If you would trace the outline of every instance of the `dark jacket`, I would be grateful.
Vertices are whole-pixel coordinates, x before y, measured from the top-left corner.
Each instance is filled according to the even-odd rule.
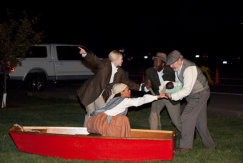
[[[145,72],[145,83],[149,80],[151,81],[152,87],[153,90],[156,95],[159,95],[159,91],[157,90],[159,90],[160,82],[158,74],[156,70],[152,67],[150,68],[148,68]],[[163,75],[162,77],[164,81],[175,81],[175,74],[174,70],[169,67],[170,66],[165,66],[163,71]],[[173,105],[174,104],[179,102],[172,101]]]
[[[95,101],[105,88],[108,86],[110,79],[112,71],[111,63],[109,59],[104,59],[102,60],[95,56],[96,55],[90,54],[88,53],[86,57],[84,57],[85,60],[89,62],[92,66],[96,68],[96,74],[90,79],[85,82],[77,92],[78,97],[80,98],[80,102],[85,106],[86,106]],[[125,74],[123,69],[119,67],[118,68],[118,69],[114,76],[113,84],[114,83],[123,83],[127,85],[131,89],[135,90],[139,90],[140,86],[140,85],[132,81],[125,77]]]

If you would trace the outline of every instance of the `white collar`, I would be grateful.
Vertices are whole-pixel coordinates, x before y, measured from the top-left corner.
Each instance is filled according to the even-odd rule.
[[[179,74],[182,68],[183,64],[183,60],[182,59],[182,63],[180,67],[177,72]]]
[[[118,68],[111,62],[112,70],[114,70],[116,72]]]
[[[161,71],[157,71],[158,74],[163,74],[164,67]]]

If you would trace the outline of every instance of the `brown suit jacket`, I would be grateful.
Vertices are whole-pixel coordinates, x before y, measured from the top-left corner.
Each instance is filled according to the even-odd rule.
[[[112,71],[111,63],[109,59],[104,59],[102,60],[95,56],[95,55],[88,53],[86,57],[83,58],[90,63],[97,71],[95,75],[84,83],[81,87],[77,92],[79,99],[80,97],[80,102],[85,106],[86,106],[95,101],[102,92],[107,86],[109,83]],[[118,69],[114,76],[113,84],[114,83],[122,83],[127,84],[129,88],[135,90],[139,90],[140,86],[140,85],[132,81],[125,77],[125,74],[123,69],[119,67],[118,68]]]

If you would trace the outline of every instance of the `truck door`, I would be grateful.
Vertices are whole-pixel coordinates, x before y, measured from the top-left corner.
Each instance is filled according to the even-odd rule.
[[[19,79],[24,80],[26,76],[30,73],[37,72],[45,72],[49,80],[50,79],[53,77],[54,77],[55,73],[52,61],[51,54],[50,46],[48,45],[43,44],[41,45],[36,45],[31,47],[27,53],[25,58],[21,61],[21,65],[17,66],[14,71],[10,73],[10,78],[14,80],[18,80]]]

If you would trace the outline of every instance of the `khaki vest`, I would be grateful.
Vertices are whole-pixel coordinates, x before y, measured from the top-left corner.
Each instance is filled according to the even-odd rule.
[[[197,72],[197,79],[190,94],[194,94],[202,91],[210,87],[208,87],[208,82],[206,78],[202,72],[195,64],[195,63],[192,62],[186,59],[183,59],[183,63],[180,73],[178,77],[178,78],[184,85],[184,75],[183,77],[184,72],[188,67],[192,66],[196,66]]]

